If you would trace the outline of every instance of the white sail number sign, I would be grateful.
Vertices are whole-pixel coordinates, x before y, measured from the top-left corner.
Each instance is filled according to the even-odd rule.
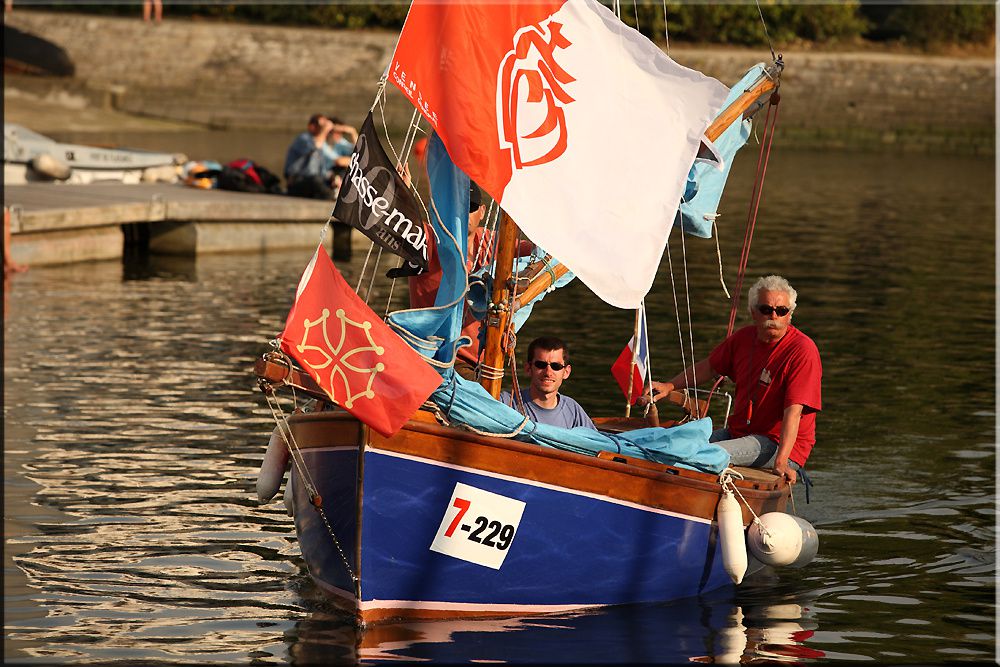
[[[510,549],[522,516],[525,505],[523,501],[497,494],[458,482],[454,490],[430,549],[456,558],[499,570]]]

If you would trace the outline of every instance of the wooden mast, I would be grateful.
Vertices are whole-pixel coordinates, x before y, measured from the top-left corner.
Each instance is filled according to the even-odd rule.
[[[509,304],[512,285],[511,280],[514,256],[518,243],[519,228],[504,210],[498,226],[498,246],[496,258],[496,267],[489,307],[485,318],[486,330],[486,338],[480,371],[480,383],[494,398],[498,398],[501,391],[505,354],[502,343],[502,338],[511,317]]]

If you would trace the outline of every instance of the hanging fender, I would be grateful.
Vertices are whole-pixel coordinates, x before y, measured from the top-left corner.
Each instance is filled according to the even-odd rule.
[[[289,462],[289,451],[277,426],[272,433],[259,472],[256,485],[257,496],[260,503],[267,503],[275,496],[279,489]]]
[[[740,584],[748,568],[748,559],[743,524],[742,511],[731,490],[724,488],[722,496],[718,504],[716,516],[719,529],[721,549],[724,569],[735,584]]]
[[[294,492],[293,487],[294,479],[294,475],[290,475],[287,483],[285,486],[285,490],[283,496],[283,501],[288,517],[294,517]]]

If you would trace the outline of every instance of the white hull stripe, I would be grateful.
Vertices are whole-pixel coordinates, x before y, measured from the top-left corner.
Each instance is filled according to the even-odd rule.
[[[405,600],[371,600],[361,602],[358,606],[362,612],[385,609],[405,609],[439,611],[511,613],[555,613],[608,606],[603,604],[521,604],[467,603],[447,602],[436,602]],[[340,598],[356,604],[358,599],[353,593],[319,580],[315,580],[324,590]]]
[[[672,517],[692,522],[710,525],[711,520],[651,507],[602,495],[577,490],[527,479],[437,461],[402,453],[369,447],[368,451],[373,453],[456,470],[555,491],[598,500],[635,509]]]
[[[478,612],[514,613],[553,613],[595,608],[607,605],[599,604],[575,604],[553,605],[536,604],[532,605],[472,603],[431,602],[400,600],[372,600],[361,602],[360,607],[363,611],[382,609],[414,609],[436,611]]]

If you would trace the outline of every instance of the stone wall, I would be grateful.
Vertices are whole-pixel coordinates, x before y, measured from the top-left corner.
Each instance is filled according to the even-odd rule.
[[[6,85],[45,87],[74,86],[118,109],[142,115],[195,122],[216,127],[257,127],[298,130],[310,112],[320,110],[336,113],[352,123],[359,124],[373,99],[377,82],[391,55],[395,33],[276,27],[165,19],[161,25],[147,24],[138,19],[17,10],[4,17],[10,25],[53,41],[66,49],[76,66],[76,81],[11,79]],[[958,58],[868,53],[824,53],[786,50],[780,113],[780,139],[783,145],[880,150],[929,151],[987,155],[995,153],[995,60],[987,58]],[[670,52],[675,60],[732,84],[752,64],[767,57],[767,50],[674,48]],[[390,125],[405,124],[412,110],[399,94],[391,94],[387,112]]]

